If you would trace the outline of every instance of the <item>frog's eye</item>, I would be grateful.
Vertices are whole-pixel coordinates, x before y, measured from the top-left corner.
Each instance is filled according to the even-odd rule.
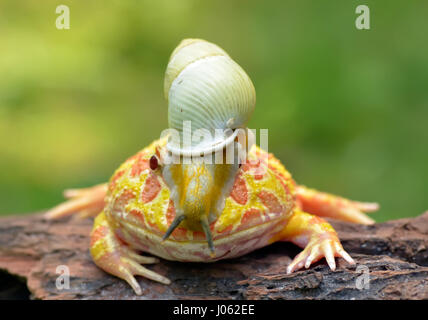
[[[152,170],[156,170],[159,166],[159,161],[156,155],[154,155],[150,158],[149,163],[151,171]]]

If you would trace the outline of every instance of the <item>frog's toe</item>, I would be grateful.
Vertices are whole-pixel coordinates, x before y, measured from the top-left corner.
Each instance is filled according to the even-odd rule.
[[[342,246],[339,242],[335,242],[336,256],[340,256],[341,257],[350,264],[355,264],[355,262],[349,254],[344,250]]]
[[[354,264],[355,262],[343,248],[338,239],[329,239],[317,240],[311,241],[301,253],[297,255],[290,265],[288,266],[287,271],[288,274],[300,269],[304,267],[308,268],[314,263],[318,261],[323,258],[325,258],[331,270],[335,271],[336,267],[335,257],[341,257],[350,264]]]
[[[52,208],[45,213],[44,217],[48,220],[56,219],[72,215],[72,214],[77,213],[76,217],[82,218],[91,217],[96,215],[104,208],[104,200],[107,190],[107,184],[101,184],[90,188],[78,189],[70,189],[65,191],[64,195],[68,200]]]
[[[119,271],[122,275],[122,278],[128,282],[131,286],[137,295],[141,295],[142,291],[140,286],[136,280],[134,276],[138,275],[167,285],[171,283],[169,279],[155,272],[144,267],[138,263],[131,259],[127,258],[122,258],[122,263],[119,267]]]
[[[307,261],[309,254],[307,250],[305,249],[295,257],[291,264],[287,267],[287,274],[289,274],[304,267],[305,265],[305,261]]]

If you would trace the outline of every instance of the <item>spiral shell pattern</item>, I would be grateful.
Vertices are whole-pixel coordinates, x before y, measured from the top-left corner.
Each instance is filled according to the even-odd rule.
[[[201,129],[209,132],[212,139],[205,139],[201,142],[191,142],[191,151],[211,150],[225,145],[234,139],[233,130],[239,128],[245,128],[254,110],[256,101],[255,89],[250,79],[243,69],[222,49],[216,45],[200,39],[187,39],[182,41],[172,54],[166,71],[164,87],[165,96],[168,102],[168,115],[169,127],[178,131],[182,137],[184,121],[190,121],[192,134]],[[169,145],[170,149],[183,154],[189,151],[180,146],[174,145]],[[225,134],[219,135],[220,131],[214,132],[218,128]]]

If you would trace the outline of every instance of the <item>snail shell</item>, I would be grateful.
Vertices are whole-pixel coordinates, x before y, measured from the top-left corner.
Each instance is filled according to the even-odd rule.
[[[190,133],[201,132],[210,132],[209,136],[202,137],[202,141],[193,138],[188,145],[175,141],[170,141],[167,146],[168,150],[175,154],[186,155],[197,155],[218,150],[233,142],[237,134],[237,128],[245,128],[254,110],[256,101],[255,88],[247,74],[223,49],[212,43],[198,39],[185,39],[178,46],[171,55],[165,74],[164,91],[168,104],[168,115],[169,127],[178,131],[182,142],[186,127],[185,122],[190,121],[191,128]]]

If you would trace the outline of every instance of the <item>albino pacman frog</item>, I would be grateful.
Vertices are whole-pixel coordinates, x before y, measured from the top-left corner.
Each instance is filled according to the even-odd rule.
[[[128,159],[115,171],[108,184],[102,184],[91,188],[66,190],[65,195],[69,200],[48,211],[45,216],[50,219],[77,213],[81,216],[96,216],[91,234],[90,253],[96,265],[107,272],[127,281],[139,296],[143,292],[134,276],[142,276],[167,285],[171,280],[142,266],[158,262],[156,257],[139,255],[143,252],[165,259],[186,262],[209,262],[241,256],[277,241],[290,241],[303,248],[287,268],[287,274],[302,268],[309,268],[312,263],[324,258],[332,271],[336,268],[335,257],[340,257],[353,264],[353,260],[343,248],[335,230],[321,217],[327,217],[362,224],[371,224],[375,222],[364,213],[378,210],[378,204],[358,202],[310,189],[295,182],[291,175],[275,157],[254,144],[254,140],[246,126],[255,106],[255,89],[247,74],[224,50],[209,42],[197,39],[187,39],[182,41],[172,54],[166,72],[164,89],[167,102],[170,132]]]

